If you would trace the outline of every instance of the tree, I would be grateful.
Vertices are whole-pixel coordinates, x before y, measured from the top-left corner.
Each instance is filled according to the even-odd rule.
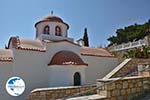
[[[85,28],[84,31],[83,42],[84,40],[84,46],[85,46],[89,47],[89,43],[88,39],[87,28]]]
[[[110,37],[106,40],[110,41],[110,43],[111,45],[117,43],[118,45],[118,38],[116,36],[112,36]]]
[[[117,35],[112,36],[107,39],[110,43],[109,46],[110,46],[114,44],[120,44],[129,42],[136,41],[140,39],[143,39],[145,36],[150,35],[150,18],[148,21],[143,24],[139,24],[135,23],[134,25],[127,26],[123,28],[117,29],[115,33]]]
[[[125,58],[150,58],[150,47],[148,46],[142,46],[142,48],[137,48],[130,50],[126,51],[126,53],[124,55]]]
[[[142,49],[144,50],[142,50],[144,58],[150,58],[150,47],[148,46],[143,46]]]

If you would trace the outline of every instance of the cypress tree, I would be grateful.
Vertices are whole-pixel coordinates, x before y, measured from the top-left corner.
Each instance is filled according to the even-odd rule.
[[[87,28],[85,28],[84,31],[83,42],[84,40],[84,46],[85,46],[89,47],[89,43],[88,39]]]

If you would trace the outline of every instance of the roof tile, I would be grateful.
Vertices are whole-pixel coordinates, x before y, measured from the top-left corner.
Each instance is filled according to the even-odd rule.
[[[85,47],[81,47],[81,55],[92,56],[106,57],[116,57],[114,55],[105,49],[103,48],[95,48]]]
[[[0,49],[0,62],[12,62],[13,60],[13,54],[12,50],[8,49]]]
[[[57,53],[53,56],[53,58],[52,59],[48,65],[88,65],[83,62],[83,61],[78,55],[71,51],[61,51]]]
[[[9,40],[12,41],[12,47],[17,49],[24,50],[36,51],[45,52],[46,51],[41,41],[39,40],[33,40],[25,39],[17,37],[13,37]]]

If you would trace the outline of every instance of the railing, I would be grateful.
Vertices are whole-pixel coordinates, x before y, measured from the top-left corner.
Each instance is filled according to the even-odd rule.
[[[140,47],[146,45],[146,40],[144,38],[143,40],[139,40],[134,42],[131,42],[119,45],[112,47],[114,48],[110,51],[119,51],[133,48],[138,47]]]

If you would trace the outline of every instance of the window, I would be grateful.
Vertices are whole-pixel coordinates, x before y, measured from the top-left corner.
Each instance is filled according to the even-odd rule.
[[[57,36],[61,36],[61,28],[58,26],[56,26],[55,29],[55,35]]]
[[[43,34],[49,34],[49,31],[50,29],[48,25],[44,27]]]
[[[74,86],[78,86],[81,85],[81,77],[79,72],[76,72],[74,75]]]

